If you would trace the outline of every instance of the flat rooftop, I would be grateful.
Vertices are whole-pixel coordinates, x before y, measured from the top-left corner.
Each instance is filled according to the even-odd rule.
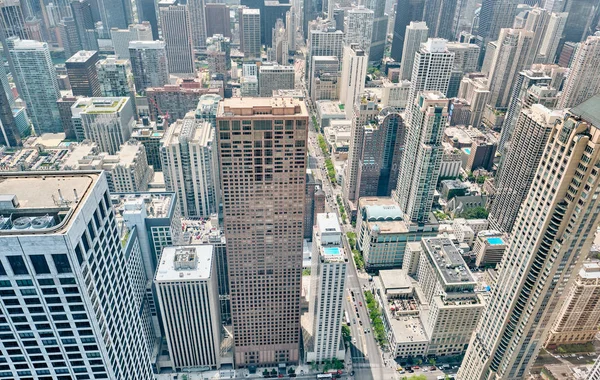
[[[138,193],[115,193],[111,194],[111,202],[117,214],[117,218],[124,214],[124,213],[141,209],[142,207],[146,209],[147,218],[168,218],[173,212],[175,204],[173,201],[175,197],[175,192],[140,192]]]
[[[333,213],[318,213],[317,216],[317,225],[321,233],[341,233],[341,228],[337,216],[337,214]]]
[[[90,103],[85,106],[84,113],[89,114],[106,114],[120,112],[124,104],[128,101],[129,97],[92,97]]]
[[[225,99],[218,104],[217,117],[239,117],[264,116],[270,117],[277,116],[301,116],[308,117],[308,114],[305,103],[297,98],[285,97],[280,98],[258,97],[238,97]]]
[[[81,63],[86,62],[97,53],[96,51],[92,51],[80,50],[74,54],[69,58],[66,61],[67,65],[69,63]]]
[[[446,284],[452,284],[463,283],[461,284],[471,283],[475,284],[476,282],[465,262],[460,252],[452,242],[446,238],[423,238],[422,241],[430,258],[439,273],[442,277]]]
[[[316,104],[318,111],[320,115],[342,115],[346,116],[344,110],[340,109],[339,104],[339,102],[336,102],[328,100],[325,100],[321,101],[317,101]]]
[[[600,128],[600,93],[578,105],[570,110],[570,113],[578,116],[587,121],[597,128]]]
[[[162,252],[156,275],[156,281],[161,282],[176,281],[207,280],[212,276],[213,245],[194,245],[190,246],[165,247]]]
[[[399,290],[412,292],[413,286],[410,279],[407,274],[403,270],[399,269],[394,269],[392,270],[382,270],[378,273],[382,283],[388,295],[391,290],[393,294]]]
[[[424,343],[428,342],[428,338],[425,332],[425,329],[419,316],[415,315],[408,315],[404,316],[400,316],[396,318],[391,318],[389,319],[397,344],[416,343],[423,342]]]
[[[579,276],[586,279],[600,279],[600,261],[595,261],[591,262],[585,262],[582,267],[579,273]]]
[[[19,230],[12,229],[0,230],[0,234],[29,234],[53,232],[67,227],[70,220],[76,211],[84,202],[90,193],[95,183],[100,176],[99,172],[89,171],[87,172],[28,172],[6,173],[0,174],[0,192],[4,201],[0,206],[0,215],[11,218],[13,222],[21,216],[52,216],[54,220],[53,226],[48,228]],[[12,199],[12,204],[6,201]]]

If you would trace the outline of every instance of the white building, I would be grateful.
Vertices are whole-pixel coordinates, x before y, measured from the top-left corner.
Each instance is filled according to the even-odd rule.
[[[411,21],[409,25],[406,28],[405,36],[402,51],[402,58],[400,70],[400,80],[411,80],[412,73],[413,71],[414,59],[416,52],[420,50],[421,44],[426,42],[427,40],[429,30],[425,22]]]
[[[262,64],[259,69],[259,96],[264,97],[273,97],[273,90],[284,89],[295,89],[295,71],[294,66],[281,65],[277,64]]]
[[[313,232],[313,251],[312,280],[313,287],[312,302],[313,331],[307,346],[306,362],[321,362],[335,358],[345,360],[345,348],[342,337],[341,330],[344,315],[343,302],[345,290],[348,257],[342,242],[342,232],[336,213],[322,213],[317,215],[317,220]]]
[[[216,275],[216,261],[214,257],[212,245],[196,245],[191,246],[165,247],[162,252],[155,279],[155,283],[161,314],[161,318],[165,333],[170,355],[174,368],[179,371],[185,368],[203,367],[220,368],[220,334],[221,330],[218,291]]]
[[[345,104],[346,116],[351,119],[355,103],[359,94],[363,93],[367,73],[368,63],[368,52],[360,48],[358,44],[345,45],[343,51],[342,72],[340,90],[340,101]]]
[[[144,269],[136,252],[128,258],[122,247],[104,173],[92,172],[34,174],[28,173],[2,174],[0,181],[0,214],[11,216],[1,218],[0,243],[2,254],[0,258],[0,279],[3,305],[11,305],[11,318],[2,318],[0,325],[5,332],[0,339],[2,347],[29,347],[23,350],[3,349],[3,368],[0,372],[2,377],[14,379],[30,377],[35,367],[35,377],[43,376],[54,379],[75,374],[92,378],[129,379],[132,373],[138,379],[150,380],[154,378],[150,361],[150,353],[145,338],[143,317],[138,306],[139,292],[132,278],[126,281],[133,272],[143,273]],[[23,368],[24,361],[31,364]],[[8,331],[20,331],[13,334]]]
[[[489,230],[485,231],[482,231],[478,233],[473,246],[473,253],[476,257],[476,266],[494,266],[500,262],[507,247],[507,237],[502,232],[493,230]]]
[[[120,59],[130,59],[129,44],[132,41],[153,41],[152,31],[149,22],[144,22],[142,23],[129,25],[128,29],[124,29],[112,28],[110,31],[111,38],[115,54]]]
[[[382,94],[381,103],[383,107],[394,107],[400,110],[405,110],[408,103],[408,99],[410,91],[410,81],[406,80],[402,80],[397,83],[393,83],[388,80],[384,80],[382,86]]]
[[[369,55],[372,38],[373,30],[374,14],[373,10],[366,8],[362,6],[350,8],[345,14],[344,21],[345,45],[358,44],[358,48],[365,52],[365,57]]]
[[[129,45],[131,65],[135,83],[135,87],[138,92],[143,92],[149,87],[161,87],[169,83],[169,68],[166,49],[164,41],[132,41]]]
[[[309,36],[307,44],[307,58],[309,65],[307,72],[305,74],[308,79],[312,69],[312,56],[336,56],[340,62],[342,61],[344,40],[344,32],[340,30],[337,30],[329,24],[325,22],[314,21],[314,22],[310,24],[311,28],[308,33]],[[311,84],[309,81],[309,87]]]
[[[218,198],[218,176],[216,154],[214,130],[210,123],[195,119],[195,112],[189,112],[183,120],[178,120],[169,127],[164,136],[161,147],[162,167],[167,190],[176,192],[180,203],[181,214],[187,217],[199,217],[206,218],[217,212]]]
[[[447,47],[447,41],[443,39],[434,38],[422,43],[416,53],[412,68],[411,81],[411,86],[408,103],[408,114],[410,114],[413,103],[419,91],[438,91],[446,95],[449,84],[450,76],[454,62],[454,53],[450,52]],[[408,120],[410,124],[410,116]]]
[[[190,16],[187,5],[177,4],[176,0],[161,0],[158,5],[160,13],[161,23],[162,37],[166,45],[166,50],[169,67],[170,72],[183,74],[195,72],[194,63],[194,56],[192,42],[192,30]],[[194,19],[194,23],[201,22]],[[203,44],[206,43],[204,38]]]
[[[588,37],[585,41],[580,44],[575,53],[566,82],[563,87],[563,91],[558,106],[562,108],[574,107],[598,93],[600,93],[600,77],[598,73],[600,70],[600,34]]]

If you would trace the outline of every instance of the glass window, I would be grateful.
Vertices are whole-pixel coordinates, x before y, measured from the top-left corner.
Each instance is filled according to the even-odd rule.
[[[12,269],[14,274],[17,275],[28,275],[29,273],[26,266],[22,256],[7,256],[7,258]]]
[[[50,270],[45,257],[44,255],[30,255],[29,257],[34,267],[34,269],[37,275],[44,274],[49,274]]]
[[[3,267],[1,260],[0,263],[0,275],[4,276],[7,275],[6,270],[5,272],[4,265]]]
[[[64,273],[72,273],[72,271],[68,258],[66,254],[53,254],[52,256],[56,269],[59,274]]]

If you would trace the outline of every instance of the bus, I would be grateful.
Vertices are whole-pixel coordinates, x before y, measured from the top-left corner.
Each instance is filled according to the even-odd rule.
[[[345,313],[345,321],[347,325],[350,325],[350,321],[348,312],[346,310]]]
[[[333,375],[331,374],[317,374],[316,377],[318,379],[332,379],[333,377]]]

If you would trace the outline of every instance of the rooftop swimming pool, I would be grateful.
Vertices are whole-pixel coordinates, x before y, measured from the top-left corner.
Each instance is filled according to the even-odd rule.
[[[503,240],[501,238],[497,237],[491,237],[486,239],[490,245],[499,245],[504,244]]]

